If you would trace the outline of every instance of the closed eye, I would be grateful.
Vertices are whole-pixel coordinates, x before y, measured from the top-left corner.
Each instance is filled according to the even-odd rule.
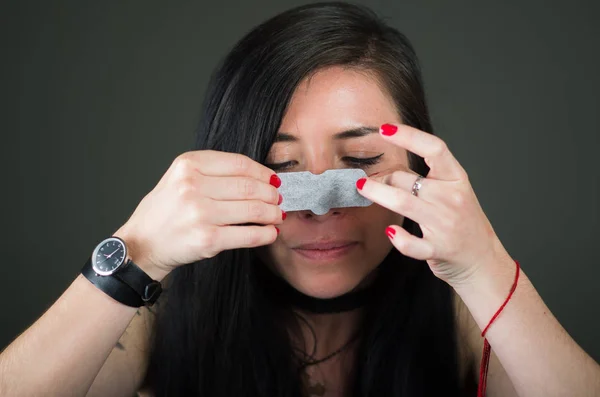
[[[364,158],[344,157],[343,159],[347,162],[356,165],[366,167],[376,164],[380,162],[383,155],[383,153],[379,155],[374,157],[368,158]]]
[[[383,153],[377,156],[368,158],[344,157],[343,156],[342,160],[349,165],[356,166],[363,168],[367,168],[380,162],[383,155]],[[282,163],[264,164],[269,168],[275,171],[282,171],[291,168],[298,163],[295,161],[290,161]]]

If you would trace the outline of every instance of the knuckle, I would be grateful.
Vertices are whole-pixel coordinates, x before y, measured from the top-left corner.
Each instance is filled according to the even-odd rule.
[[[192,180],[188,175],[187,177],[183,177],[177,180],[175,184],[175,190],[178,196],[184,200],[189,198],[189,197],[195,189],[195,185]]]
[[[461,207],[465,205],[466,199],[464,193],[460,191],[453,191],[449,196],[450,199],[452,204],[457,207]]]
[[[247,157],[241,154],[235,154],[233,159],[234,163],[235,170],[238,172],[242,172],[246,170],[249,166]]]
[[[207,207],[196,204],[188,206],[190,207],[187,210],[189,218],[190,218],[193,225],[203,225],[207,223],[208,217],[207,215],[209,211],[205,208]]]
[[[468,174],[466,170],[461,166],[460,169],[460,176],[462,180],[466,182],[470,185],[470,179]]]
[[[447,230],[451,233],[455,231],[457,229],[458,223],[455,218],[449,218],[447,222],[446,221]]]
[[[248,204],[247,211],[251,219],[261,219],[262,216],[264,216],[264,209],[262,205],[258,202],[249,202]]]
[[[283,212],[279,207],[275,206],[270,206],[272,209],[271,213],[272,213],[271,219],[269,219],[269,222],[272,223],[280,223],[282,220],[282,214]]]
[[[216,255],[218,251],[216,248],[216,233],[208,227],[202,227],[197,229],[196,238],[196,243],[199,249],[203,251],[203,256],[208,258]]]
[[[392,186],[400,186],[401,174],[399,171],[395,171],[390,174],[385,177]]]
[[[250,247],[252,247],[258,245],[261,241],[261,236],[257,228],[249,228],[249,229],[245,235],[244,242],[245,246]]]
[[[244,178],[239,180],[238,185],[238,191],[244,199],[245,198],[249,198],[254,196],[256,192],[256,186],[251,179],[247,178]]]
[[[402,238],[398,239],[394,239],[394,244],[400,251],[405,252],[408,246],[408,243],[406,239]]]
[[[177,156],[173,162],[172,166],[174,169],[176,175],[180,177],[184,177],[189,174],[193,167],[192,165],[193,161],[190,154],[186,152]]]
[[[459,229],[458,228],[460,224],[460,222],[458,218],[450,215],[451,216],[448,216],[444,217],[444,226],[447,232],[452,233]]]
[[[190,157],[191,157],[189,153],[185,152],[177,156],[173,162],[174,165],[179,167],[186,166],[188,165],[191,160]]]
[[[437,142],[434,147],[433,152],[434,152],[434,156],[438,157],[441,156],[447,152],[448,150],[447,144],[443,141],[441,140],[437,140]]]
[[[436,258],[440,257],[440,253],[438,249],[436,249],[433,245],[429,245],[428,248],[425,248],[426,256],[428,258]]]

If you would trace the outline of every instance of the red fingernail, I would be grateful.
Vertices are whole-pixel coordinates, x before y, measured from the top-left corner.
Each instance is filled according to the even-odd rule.
[[[270,184],[277,188],[279,188],[281,185],[281,181],[279,177],[275,174],[273,174],[270,179]]]
[[[390,239],[394,238],[396,231],[391,227],[387,227],[386,229],[386,233],[387,235]]]
[[[279,228],[275,227],[276,231],[277,231],[277,235],[279,235],[280,231]]]
[[[282,220],[285,220],[287,216],[286,212],[284,211],[282,211]]]
[[[386,136],[390,136],[396,133],[398,129],[398,127],[394,125],[390,124],[383,124],[380,129],[381,133]]]
[[[279,206],[282,202],[283,198],[281,194],[279,194],[278,204]]]
[[[366,181],[366,178],[359,178],[361,179],[357,180],[356,185],[359,190],[363,190],[362,189]]]

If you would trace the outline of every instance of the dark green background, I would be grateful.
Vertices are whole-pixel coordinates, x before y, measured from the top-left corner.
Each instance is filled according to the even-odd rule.
[[[3,46],[1,99],[3,227],[0,300],[4,309],[0,331],[1,348],[37,319],[69,285],[98,241],[111,234],[125,221],[142,197],[152,188],[177,154],[190,149],[205,87],[213,66],[243,34],[261,21],[303,1],[222,1],[214,2],[118,1],[110,2],[4,2],[0,11]],[[367,2],[411,39],[422,61],[427,93],[437,134],[444,139],[469,174],[479,200],[508,251],[519,261],[548,305],[574,339],[596,359],[600,359],[600,333],[598,284],[600,233],[598,174],[600,61],[599,1],[400,1]]]

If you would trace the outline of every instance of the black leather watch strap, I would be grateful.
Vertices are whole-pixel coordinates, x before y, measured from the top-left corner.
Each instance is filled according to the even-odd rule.
[[[113,275],[125,283],[138,293],[142,300],[145,304],[152,305],[158,298],[163,289],[160,282],[154,280],[135,264],[133,261],[130,260],[120,267]]]
[[[129,286],[120,280],[114,277],[97,275],[93,269],[91,263],[91,258],[88,258],[81,272],[88,280],[101,290],[114,299],[128,306],[135,307],[141,307],[145,304],[140,295]]]

